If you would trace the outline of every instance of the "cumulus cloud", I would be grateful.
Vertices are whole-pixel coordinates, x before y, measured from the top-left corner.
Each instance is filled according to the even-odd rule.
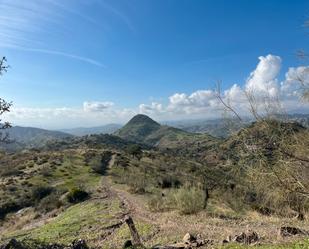
[[[164,112],[164,109],[162,104],[156,102],[152,102],[150,105],[142,104],[139,105],[139,112],[143,114],[147,114],[149,115],[156,114],[158,115]]]
[[[224,97],[225,99],[229,99],[231,101],[240,102],[244,101],[244,97],[245,97],[243,89],[238,85],[236,84],[234,84],[231,88],[224,91]]]
[[[215,106],[216,100],[215,92],[211,90],[198,90],[188,95],[184,93],[177,93],[169,97],[169,101],[168,105],[166,109],[170,112],[191,114],[203,111],[208,108]]]
[[[294,97],[292,96],[300,97],[304,88],[305,87],[309,88],[309,66],[301,66],[299,67],[290,67],[285,75],[285,79],[281,84],[281,89],[282,93],[289,97]]]
[[[272,55],[268,55],[266,56],[260,56],[259,59],[260,60],[255,70],[252,72],[247,80],[245,87],[247,91],[253,92],[257,94],[269,94],[272,98],[278,94],[278,82],[277,77],[280,71],[281,67],[281,57]]]
[[[112,102],[100,102],[94,101],[96,102],[91,102],[85,101],[83,104],[83,108],[85,112],[101,112],[113,106],[115,104]]]

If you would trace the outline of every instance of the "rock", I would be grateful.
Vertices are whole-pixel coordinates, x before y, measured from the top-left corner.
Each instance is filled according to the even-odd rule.
[[[205,244],[212,245],[214,241],[210,240],[203,240],[201,237],[201,235],[194,236],[189,233],[187,233],[183,238],[183,242],[171,244],[172,245],[163,245],[165,246],[159,245],[152,247],[152,249],[190,249],[197,248],[203,246],[207,245]]]
[[[295,227],[291,227],[285,226],[287,227],[281,227],[279,230],[279,235],[283,237],[293,236],[298,235],[307,235],[309,234],[308,232]]]
[[[223,243],[234,242],[245,244],[252,244],[256,243],[259,239],[259,237],[257,233],[253,231],[246,232],[248,233],[243,232],[240,234],[233,236],[229,236],[229,238],[223,241]]]
[[[183,241],[185,244],[189,244],[195,242],[196,242],[196,236],[195,238],[192,234],[188,233],[183,237]]]

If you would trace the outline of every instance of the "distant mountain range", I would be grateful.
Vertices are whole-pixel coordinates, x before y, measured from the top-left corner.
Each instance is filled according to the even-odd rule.
[[[11,151],[27,148],[33,148],[40,147],[52,140],[60,140],[73,137],[73,135],[66,133],[58,131],[54,131],[36,128],[30,127],[25,127],[15,126],[11,128],[4,131],[9,135],[10,143],[1,143],[0,148],[5,149]]]
[[[115,132],[123,126],[119,124],[108,124],[106,125],[94,127],[82,127],[67,129],[63,129],[59,131],[63,132],[68,133],[75,136],[82,136],[94,134],[111,134]]]
[[[82,136],[102,134],[112,134],[125,140],[150,146],[165,147],[173,148],[181,146],[185,144],[192,144],[197,140],[206,142],[214,139],[214,137],[225,138],[245,127],[250,125],[252,121],[248,119],[241,123],[231,120],[220,119],[208,120],[194,120],[172,121],[166,122],[162,125],[145,115],[140,114],[133,117],[127,124],[123,126],[119,124],[110,124],[96,127],[82,128],[64,129],[60,131],[54,131],[30,127],[24,127],[16,126],[6,130],[12,143],[0,144],[0,149],[4,149],[9,151],[13,151],[30,148],[42,147],[52,141],[59,141],[70,140],[76,136],[80,137]],[[279,119],[298,122],[305,127],[309,127],[309,115],[305,114],[294,114],[292,115],[280,116]]]

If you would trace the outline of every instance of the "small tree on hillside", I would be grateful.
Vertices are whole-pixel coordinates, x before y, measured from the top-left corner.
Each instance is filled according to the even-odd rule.
[[[298,213],[299,219],[303,219],[309,200],[309,160],[308,156],[309,148],[309,131],[301,126],[282,120],[284,112],[281,107],[280,98],[272,97],[266,93],[262,96],[254,91],[244,91],[249,112],[256,124],[249,129],[244,129],[237,137],[238,141],[236,166],[237,172],[240,172],[241,185],[250,186],[254,189],[256,207],[260,209],[265,207],[279,213],[286,213],[286,206]],[[222,103],[226,110],[234,115],[242,122],[242,118],[232,104],[222,96],[218,89],[218,100]],[[299,80],[304,87],[307,83],[309,71],[307,71],[307,75],[304,74]],[[302,94],[305,100],[305,87]]]
[[[0,118],[0,139],[0,143],[5,142],[8,140],[8,137],[7,133],[4,132],[4,130],[11,127],[10,123],[6,122],[5,122]],[[0,98],[0,117],[7,112],[10,112],[10,108],[12,105],[12,103],[6,101],[2,98]],[[3,58],[0,61],[0,76],[1,76],[6,72],[9,67],[7,64],[7,61],[5,57],[1,57]]]

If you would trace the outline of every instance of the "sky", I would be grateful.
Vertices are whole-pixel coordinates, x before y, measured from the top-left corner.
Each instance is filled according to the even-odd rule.
[[[309,30],[304,24],[309,17],[309,0],[193,0],[27,0],[0,0],[0,56],[6,56],[10,67],[7,73],[0,77],[0,97],[13,102],[13,108],[6,118],[15,125],[31,126],[52,129],[102,125],[109,123],[124,123],[137,113],[144,113],[158,120],[169,120],[207,118],[214,118],[220,116],[223,109],[215,95],[216,82],[221,82],[223,98],[231,103],[238,111],[247,112],[244,90],[253,90],[261,100],[267,95],[273,98],[279,97],[285,111],[296,113],[309,113],[309,105],[299,100],[299,88],[295,79],[300,75],[308,82],[308,61],[299,59],[296,55],[299,50],[309,51]]]

